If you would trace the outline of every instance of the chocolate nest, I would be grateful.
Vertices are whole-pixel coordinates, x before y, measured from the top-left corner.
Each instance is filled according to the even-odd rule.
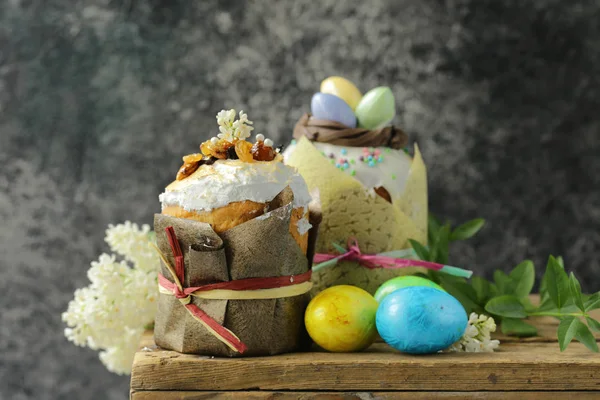
[[[309,113],[305,113],[296,124],[294,130],[293,135],[296,140],[305,137],[311,141],[351,147],[387,147],[395,149],[401,149],[407,145],[408,141],[408,136],[400,129],[394,126],[390,126],[374,130],[370,130],[363,128],[351,128],[336,121],[315,119]]]

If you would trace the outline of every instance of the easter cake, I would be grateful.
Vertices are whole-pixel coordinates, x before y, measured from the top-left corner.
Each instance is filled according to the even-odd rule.
[[[400,257],[411,257],[409,238],[427,244],[427,189],[426,168],[417,144],[411,152],[407,146],[409,138],[401,129],[391,124],[395,114],[395,103],[392,91],[387,87],[377,87],[363,95],[353,83],[341,77],[330,77],[322,82],[321,91],[313,96],[311,103],[311,113],[304,114],[294,127],[294,139],[283,154],[285,163],[297,168],[308,184],[309,190],[318,189],[323,215],[316,247],[316,253],[335,254],[351,240],[356,240],[361,252],[367,254],[385,254]],[[315,264],[313,271],[314,292],[336,284],[356,285],[373,294],[381,283],[393,277],[419,272],[418,268],[389,269],[385,268],[365,268],[356,261],[341,261],[324,269]]]
[[[284,189],[289,188],[294,195],[290,231],[302,249],[306,252],[308,232],[311,226],[308,220],[308,204],[311,198],[303,179],[294,168],[284,165],[279,150],[274,148],[272,140],[261,134],[256,135],[256,142],[252,144],[246,140],[250,135],[252,121],[247,120],[246,114],[240,113],[241,131],[234,136],[230,133],[222,133],[201,145],[201,153],[187,155],[183,157],[183,164],[177,173],[176,180],[166,187],[165,192],[158,196],[162,206],[162,214],[209,223],[217,234],[269,212],[271,206],[270,202]],[[235,110],[224,110],[216,117],[221,126],[234,123]]]
[[[155,340],[159,346],[185,353],[228,356],[274,354],[296,350],[307,340],[302,318],[312,284],[310,280],[310,263],[319,212],[309,213],[310,194],[303,179],[294,168],[283,164],[283,158],[270,140],[259,134],[254,143],[247,141],[253,124],[242,111],[236,121],[236,110],[220,111],[217,118],[221,134],[200,145],[201,153],[185,156],[176,178],[159,197],[163,211],[155,216],[157,248],[163,262],[159,278],[160,292],[155,327]]]

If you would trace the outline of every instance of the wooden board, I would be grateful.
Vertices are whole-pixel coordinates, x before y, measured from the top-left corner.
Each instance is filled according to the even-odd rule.
[[[528,391],[528,398],[548,398],[548,391],[587,391],[595,398],[600,398],[600,385],[600,355],[589,351],[582,345],[574,341],[563,354],[559,350],[556,335],[558,321],[552,318],[540,318],[531,320],[538,328],[540,336],[523,340],[497,335],[501,342],[500,350],[494,353],[451,353],[422,356],[413,356],[399,353],[383,343],[375,343],[366,352],[341,354],[322,352],[299,353],[268,357],[244,358],[215,358],[193,355],[185,355],[155,347],[150,331],[143,338],[140,351],[135,356],[131,381],[132,399],[205,399],[207,395],[224,397],[235,394],[234,398],[298,398],[293,392],[302,393],[302,398],[315,398],[322,395],[333,396],[323,398],[371,398],[359,396],[375,393],[382,399],[404,399],[402,391],[411,391],[411,399],[430,398],[460,398],[460,392],[468,392],[482,399],[507,398],[511,397],[497,397],[494,393],[506,391]],[[345,392],[344,397],[329,392]],[[252,397],[244,397],[244,393],[251,393]],[[593,316],[600,319],[600,311]]]
[[[232,399],[264,400],[268,399],[287,400],[363,400],[367,399],[388,400],[419,400],[442,399],[509,400],[522,400],[526,398],[530,400],[596,400],[600,398],[600,392],[529,392],[525,394],[521,392],[416,392],[349,392],[345,393],[333,392],[272,392],[268,391],[252,392],[245,391],[237,392],[177,392],[146,391],[132,393],[131,400],[198,400],[215,399],[219,400]]]

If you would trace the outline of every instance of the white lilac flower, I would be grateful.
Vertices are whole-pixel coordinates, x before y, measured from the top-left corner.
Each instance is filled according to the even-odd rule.
[[[104,365],[106,365],[108,370],[114,373],[121,375],[130,374],[133,359],[143,333],[143,329],[133,329],[125,328],[124,333],[119,343],[100,352],[99,356]]]
[[[222,110],[217,115],[217,122],[219,126],[219,134],[216,136],[220,139],[231,142],[235,140],[235,139],[244,140],[250,137],[251,132],[254,128],[250,125],[254,123],[248,119],[247,115],[242,111],[240,111],[238,120],[235,119],[236,113],[234,109]]]
[[[62,318],[67,325],[65,336],[76,345],[88,347],[95,350],[102,350],[99,357],[110,371],[120,374],[130,373],[132,359],[145,326],[154,320],[158,293],[157,286],[157,272],[160,264],[159,257],[148,246],[152,233],[147,225],[140,227],[129,222],[115,226],[109,225],[105,239],[113,252],[123,256],[125,260],[118,261],[115,255],[101,254],[97,261],[92,262],[88,274],[90,285],[75,291],[74,298],[69,304],[67,311],[63,313]]]
[[[234,137],[234,131],[233,124],[235,119],[236,113],[234,109],[228,110],[221,110],[216,116],[219,127],[220,133],[216,136],[220,139],[228,141],[232,141]]]
[[[128,221],[115,226],[111,224],[106,231],[106,236],[105,240],[112,250],[134,264],[136,268],[145,271],[157,271],[160,265],[160,261],[155,252],[148,244],[150,233],[150,226],[145,224],[140,227],[136,224]]]
[[[485,315],[479,315],[475,313],[471,313],[468,321],[468,325],[461,339],[450,347],[448,351],[463,352],[493,352],[499,345],[500,341],[491,339],[491,333],[496,332],[496,325],[494,319]]]
[[[251,135],[251,131],[254,129],[251,125],[254,123],[248,119],[247,115],[241,110],[239,114],[239,119],[233,123],[234,130],[234,134],[238,139],[243,140],[247,139]]]
[[[235,114],[236,114],[234,109],[229,109],[231,110],[222,110],[216,115],[218,125],[221,126],[231,126],[235,118]]]

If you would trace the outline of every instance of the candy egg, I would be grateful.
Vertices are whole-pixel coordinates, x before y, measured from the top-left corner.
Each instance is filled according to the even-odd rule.
[[[354,110],[362,98],[362,94],[358,88],[350,81],[342,77],[336,76],[332,76],[322,81],[320,88],[320,92],[334,95],[342,99]]]
[[[384,298],[391,293],[401,288],[419,286],[424,286],[433,288],[444,291],[443,288],[432,281],[428,279],[416,276],[398,276],[400,277],[393,278],[385,282],[379,287],[375,293],[374,297],[380,304]]]
[[[383,340],[391,346],[400,351],[413,354],[425,354],[434,353],[447,348],[460,339],[464,333],[468,322],[467,315],[461,304],[453,297],[447,293],[431,287],[415,286],[397,290],[390,294],[381,302],[376,315],[376,323],[378,331]]]
[[[345,101],[334,95],[320,92],[313,95],[311,102],[311,112],[314,117],[318,119],[330,120],[338,122],[352,128],[356,127],[356,117],[353,111]]]
[[[378,304],[372,296],[364,290],[357,287],[346,285],[340,285],[331,287],[321,292],[311,300],[306,310],[305,317],[305,323],[307,331],[314,342],[326,350],[333,352],[350,352],[363,350],[372,344],[377,334],[375,320]]]
[[[390,87],[377,87],[367,92],[362,98],[355,110],[355,115],[359,122],[359,126],[368,129],[374,129],[382,127],[390,123],[395,115],[395,100]]]

